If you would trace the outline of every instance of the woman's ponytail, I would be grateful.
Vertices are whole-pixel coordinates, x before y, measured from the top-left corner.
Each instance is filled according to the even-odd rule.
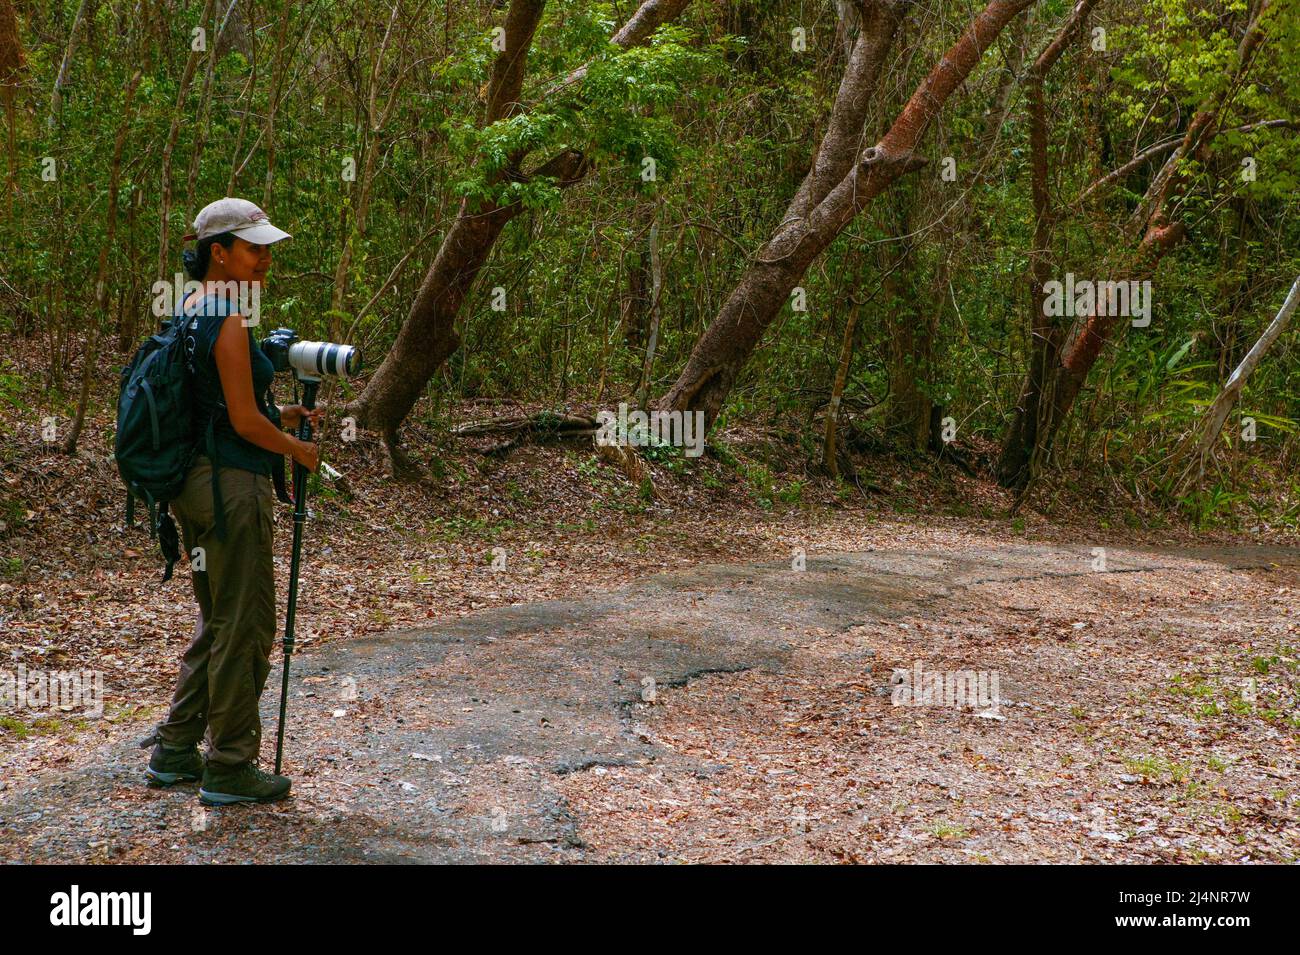
[[[227,250],[233,246],[235,235],[230,232],[224,232],[204,239],[198,242],[195,250],[186,250],[182,252],[182,261],[185,271],[189,278],[195,281],[202,281],[206,279],[211,257],[211,247],[213,243],[217,243]]]

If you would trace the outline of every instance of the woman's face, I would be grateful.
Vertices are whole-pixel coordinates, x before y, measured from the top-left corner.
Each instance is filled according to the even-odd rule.
[[[212,248],[213,260],[225,274],[219,278],[241,282],[263,284],[272,260],[271,246],[251,243],[236,236],[229,250],[215,243]]]

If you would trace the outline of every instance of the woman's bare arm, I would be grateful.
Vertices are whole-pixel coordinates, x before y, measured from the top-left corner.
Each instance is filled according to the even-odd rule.
[[[274,453],[291,455],[311,470],[315,470],[316,449],[314,444],[302,441],[282,431],[259,410],[254,398],[247,328],[238,314],[231,314],[224,319],[214,347],[214,355],[231,424],[238,435],[251,443]]]

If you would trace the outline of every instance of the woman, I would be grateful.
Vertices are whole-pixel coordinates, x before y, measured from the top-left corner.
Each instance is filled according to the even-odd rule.
[[[281,431],[280,427],[297,428],[307,413],[314,426],[324,411],[296,405],[279,408],[268,398],[274,368],[253,339],[256,307],[272,258],[271,245],[291,236],[272,225],[260,208],[243,199],[224,198],[203,208],[194,222],[197,249],[183,253],[186,272],[204,287],[188,295],[180,310],[189,317],[185,345],[192,375],[197,452],[181,495],[172,504],[191,563],[193,587],[201,612],[198,632],[184,656],[169,716],[142,745],[155,745],[146,774],[150,785],[161,786],[201,778],[200,799],[209,805],[271,801],[288,795],[291,780],[256,768],[262,734],[257,703],[267,678],[276,625],[272,545],[273,515],[272,466],[282,467],[285,453],[314,472],[318,464],[317,446]],[[196,746],[205,734],[209,743],[206,764]]]

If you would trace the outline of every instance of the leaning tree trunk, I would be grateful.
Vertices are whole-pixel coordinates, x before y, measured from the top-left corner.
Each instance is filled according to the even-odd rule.
[[[1190,452],[1191,460],[1175,484],[1180,493],[1190,484],[1201,484],[1213,448],[1249,377],[1273,343],[1285,332],[1300,300],[1300,278],[1297,278],[1276,316],[1233,372],[1214,401],[1203,413],[1201,427],[1191,434],[1174,456],[1171,473],[1176,473],[1179,466]]]
[[[390,352],[370,380],[362,395],[346,410],[362,425],[379,429],[392,458],[394,477],[410,477],[415,471],[399,449],[397,429],[421,395],[429,379],[460,344],[454,325],[458,311],[499,234],[516,210],[489,205],[472,211],[465,199],[458,214],[422,284]]]
[[[410,478],[419,473],[399,447],[398,429],[437,370],[460,345],[454,325],[461,306],[505,225],[523,209],[518,203],[500,207],[489,200],[473,206],[465,200],[424,279],[390,351],[359,397],[345,408],[359,425],[380,431],[388,450],[395,478]],[[513,0],[506,17],[505,47],[495,62],[489,82],[485,126],[518,113],[527,53],[542,13],[542,0]],[[675,18],[690,0],[645,0],[610,42],[625,48],[643,45],[660,26]],[[512,156],[497,180],[543,176],[555,178],[562,188],[580,180],[589,167],[584,155],[566,149],[528,175],[519,171],[526,154]],[[551,88],[550,95],[582,81],[587,71],[584,65]]]
[[[899,5],[877,2],[864,12],[863,28],[836,99],[829,128],[810,171],[777,230],[761,250],[695,346],[676,382],[657,404],[666,410],[703,410],[707,426],[716,420],[730,391],[761,338],[809,267],[863,208],[901,177],[925,164],[912,151],[953,92],[966,79],[989,46],[1011,20],[1035,0],[991,0],[915,91],[884,137],[868,150],[858,151],[867,101],[902,15]]]
[[[460,308],[505,225],[523,209],[519,202],[500,207],[489,201],[473,209],[466,199],[423,281],[394,345],[360,397],[346,409],[360,425],[379,430],[389,453],[394,477],[401,479],[417,478],[419,470],[401,449],[397,429],[421,395],[431,377],[461,344],[454,324]],[[587,159],[575,150],[566,150],[531,175],[554,178],[563,187],[580,180],[587,170]]]

